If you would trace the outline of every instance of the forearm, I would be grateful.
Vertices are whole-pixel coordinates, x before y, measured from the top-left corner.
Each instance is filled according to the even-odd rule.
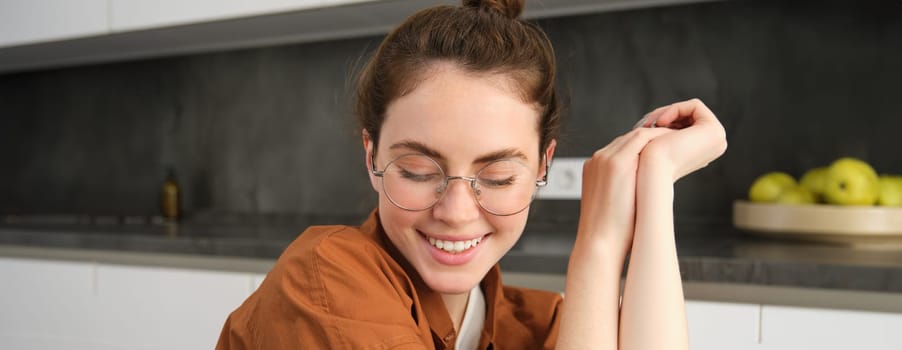
[[[688,349],[688,338],[682,285],[676,252],[673,224],[673,187],[672,170],[663,168],[652,160],[642,159],[637,179],[636,218],[635,232],[624,289],[620,323],[620,344],[622,349]]]
[[[618,333],[620,281],[625,255],[622,248],[607,244],[588,232],[580,232],[569,261],[559,338],[556,349],[616,349]]]

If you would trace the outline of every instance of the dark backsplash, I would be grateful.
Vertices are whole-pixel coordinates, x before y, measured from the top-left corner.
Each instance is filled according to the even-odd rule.
[[[380,37],[372,37],[0,75],[0,213],[64,213],[142,215],[157,214],[160,188],[168,166],[174,167],[183,191],[185,213],[290,213],[343,216],[366,215],[376,202],[364,169],[364,155],[350,106],[352,76],[361,58],[379,44]],[[902,5],[894,1],[827,2],[730,1],[541,20],[558,53],[560,82],[570,106],[557,155],[585,157],[621,133],[654,106],[698,96],[717,113],[727,130],[730,147],[725,156],[677,184],[676,212],[679,221],[729,220],[732,199],[743,197],[754,176],[769,170],[783,170],[796,174],[844,155],[862,157],[883,173],[902,173],[899,137],[902,133]],[[533,221],[573,223],[578,214],[578,201],[537,201],[533,209]]]

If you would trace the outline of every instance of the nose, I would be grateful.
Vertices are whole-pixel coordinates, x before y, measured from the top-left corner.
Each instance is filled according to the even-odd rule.
[[[475,220],[481,215],[481,209],[476,201],[470,182],[465,179],[451,179],[448,183],[442,196],[433,208],[433,214],[436,219],[443,221],[450,225],[455,226]]]

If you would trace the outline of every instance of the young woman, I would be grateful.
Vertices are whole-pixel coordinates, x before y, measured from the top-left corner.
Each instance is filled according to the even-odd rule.
[[[357,113],[361,122],[364,157],[373,189],[379,194],[378,207],[361,227],[319,226],[309,228],[287,248],[258,290],[227,318],[217,349],[532,349],[688,349],[683,296],[674,242],[672,205],[674,181],[706,165],[726,150],[725,132],[715,117],[698,99],[680,102],[651,111],[634,128],[595,153],[585,164],[579,226],[568,269],[564,299],[557,293],[502,286],[498,262],[522,235],[535,191],[543,185],[554,154],[559,118],[554,82],[555,62],[550,42],[539,28],[519,19],[523,0],[464,0],[462,6],[440,6],[418,12],[389,34],[364,69],[358,82]],[[621,273],[627,253],[631,256],[621,300]]]

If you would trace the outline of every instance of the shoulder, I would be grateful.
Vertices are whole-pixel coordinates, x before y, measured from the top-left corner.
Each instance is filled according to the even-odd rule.
[[[397,288],[406,278],[406,273],[387,251],[378,234],[364,231],[357,227],[347,226],[313,226],[301,233],[298,238],[287,247],[270,274],[281,275],[276,281],[292,281],[304,286],[309,292],[313,289],[319,289],[331,299],[342,297],[341,291],[346,288],[356,291],[361,287]]]
[[[560,312],[563,298],[559,293],[519,287],[503,286],[501,296],[498,300],[496,322],[497,326],[495,339],[501,342],[512,343],[500,348],[514,348],[520,346],[525,346],[529,348],[553,348],[557,338],[560,320]]]
[[[329,226],[311,226],[304,231],[288,246],[280,257],[278,263],[287,262],[304,263],[308,260],[316,260],[324,258],[349,257],[366,260],[371,257],[377,257],[383,255],[385,251],[380,245],[374,234],[363,231],[358,227],[339,225]]]
[[[349,226],[313,226],[301,233],[297,239],[288,246],[258,289],[230,317],[229,334],[238,334],[256,343],[256,348],[289,348],[272,344],[293,344],[324,348],[354,348],[367,344],[398,344],[421,341],[416,330],[418,326],[411,318],[413,288],[410,279],[382,245],[378,234]]]

